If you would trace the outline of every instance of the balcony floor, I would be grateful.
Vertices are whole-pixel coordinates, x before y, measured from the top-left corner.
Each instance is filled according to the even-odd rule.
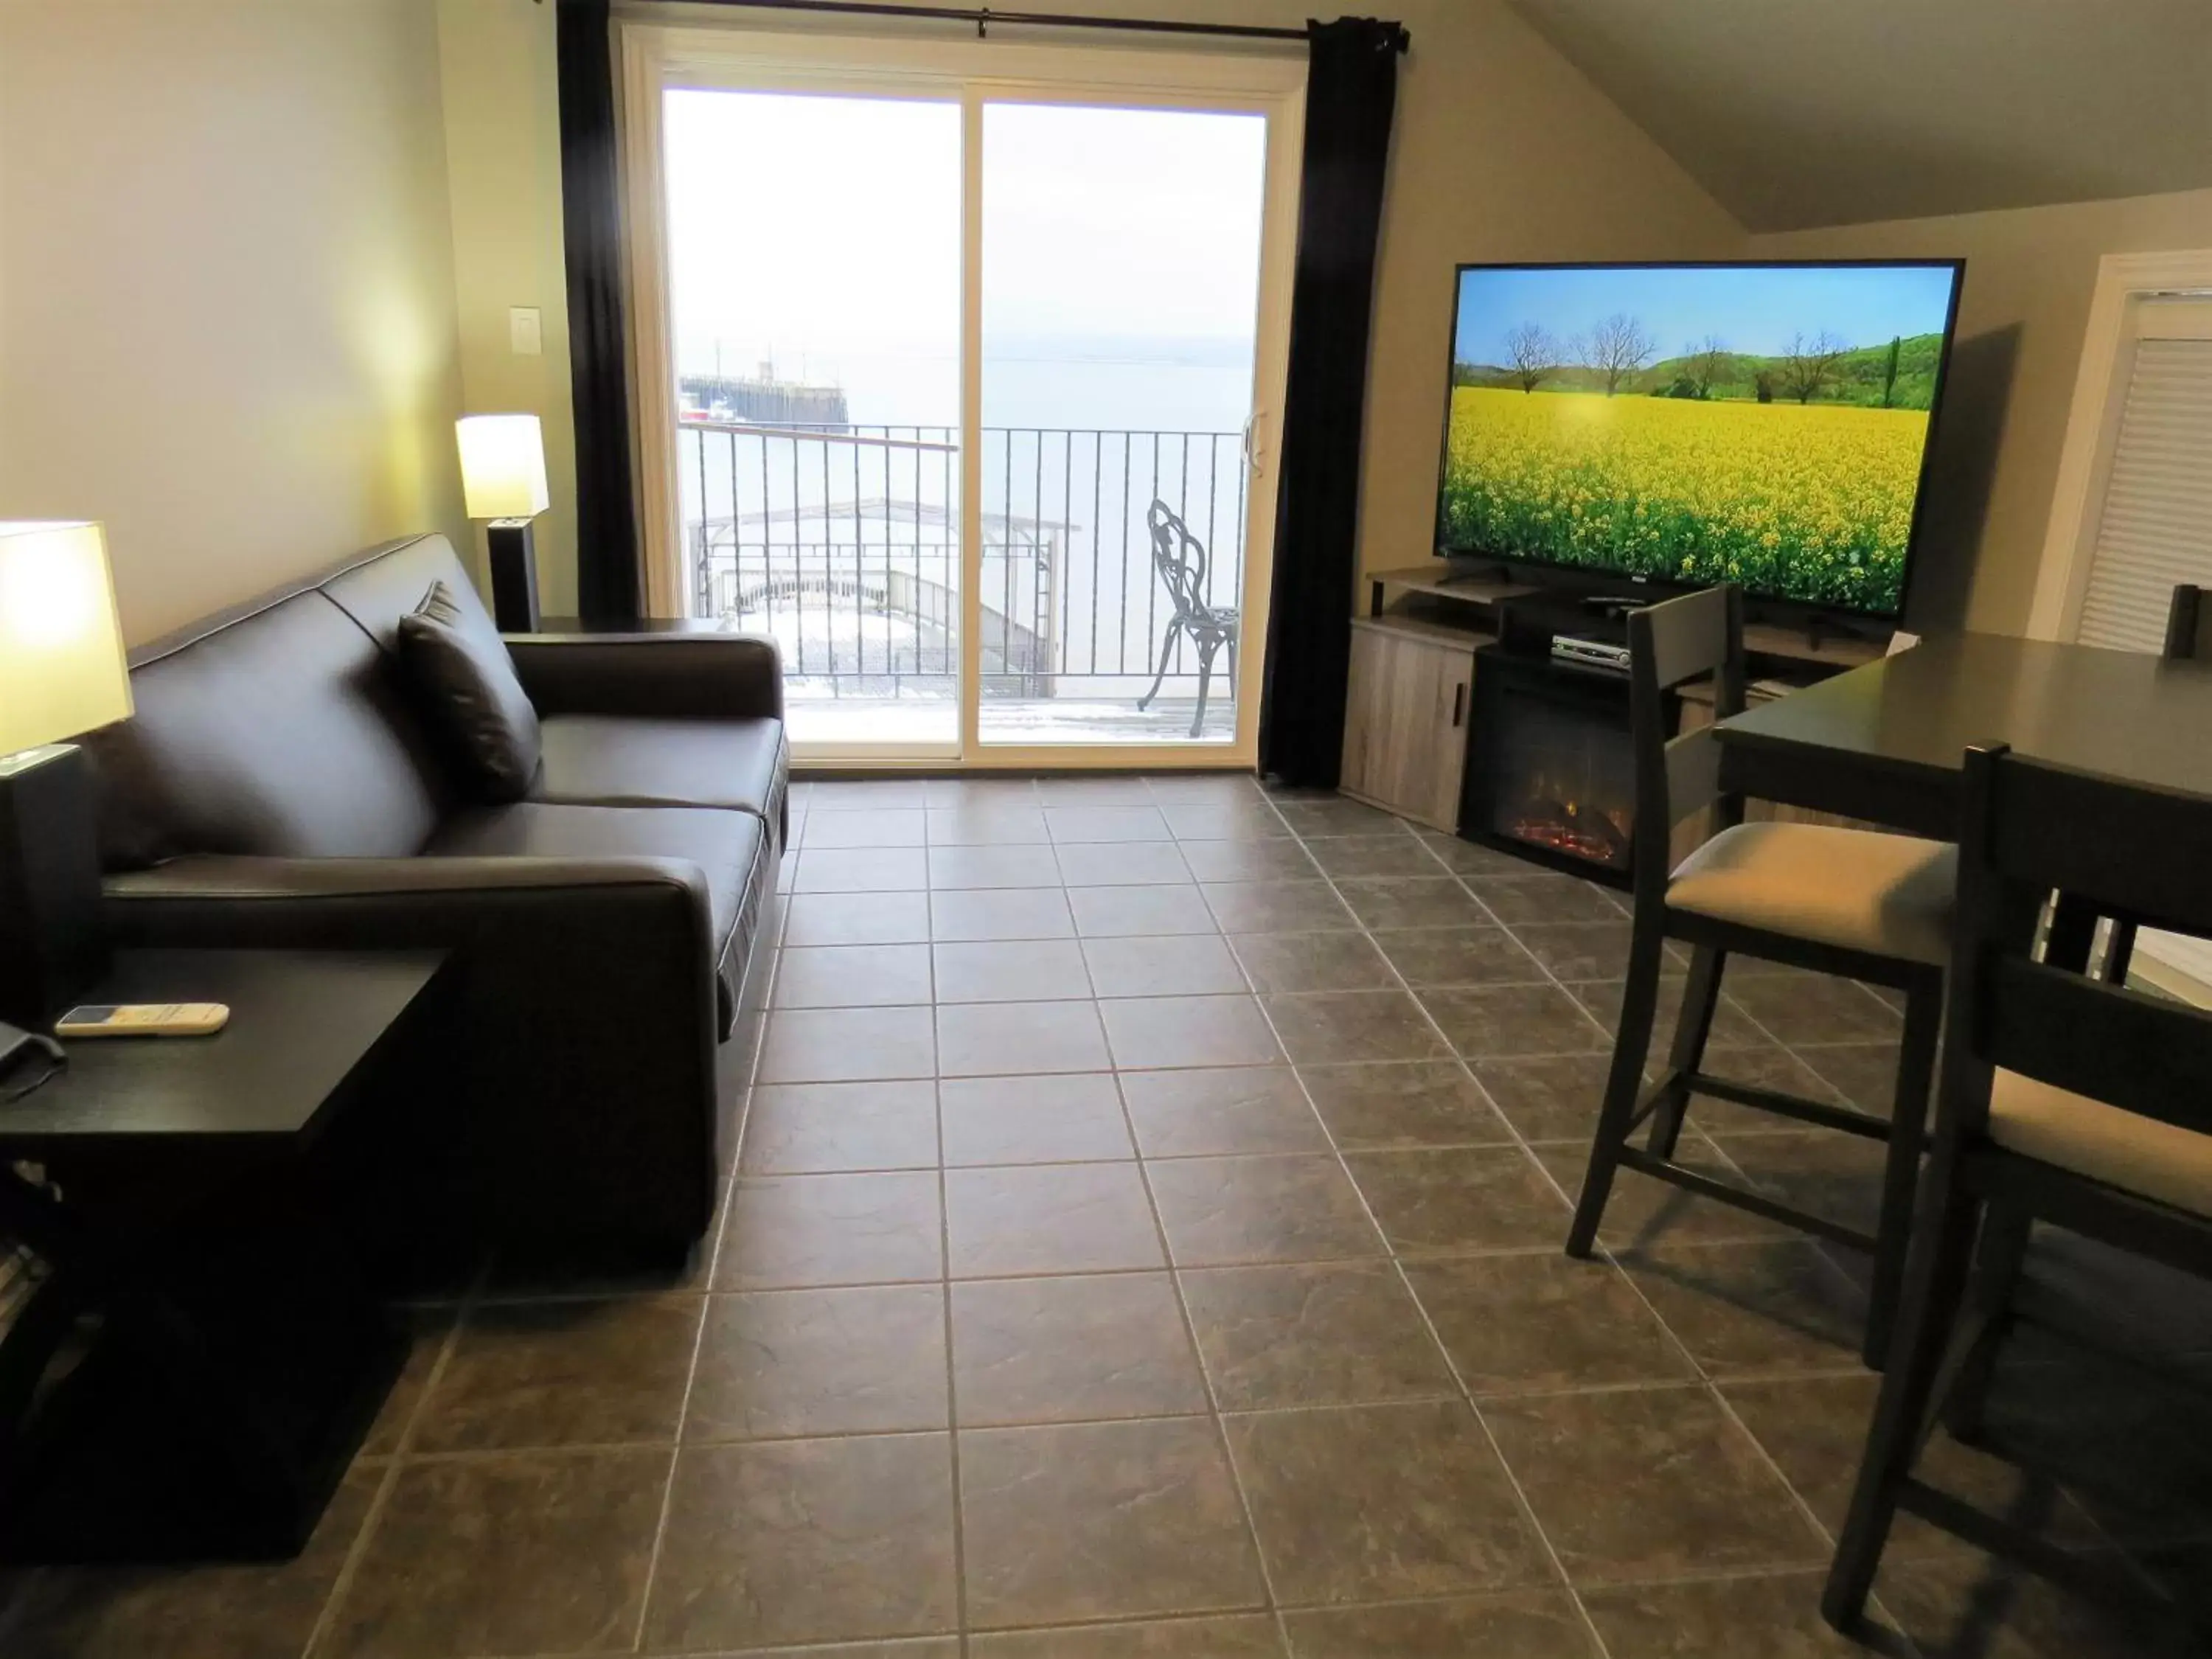
[[[1184,743],[1194,747],[1230,744],[1235,737],[1236,710],[1229,698],[1209,698],[1200,738],[1188,737],[1195,701],[1163,698],[1140,714],[1133,697],[1123,700],[1074,700],[986,701],[981,711],[981,736],[985,745],[1139,745]],[[957,739],[957,714],[951,700],[808,699],[793,696],[787,710],[793,742],[891,746],[951,744]]]

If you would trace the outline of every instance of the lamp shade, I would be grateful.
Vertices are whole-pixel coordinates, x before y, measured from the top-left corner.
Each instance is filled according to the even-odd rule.
[[[550,501],[539,419],[532,414],[501,414],[465,416],[457,424],[467,515],[477,520],[532,517],[548,509]]]
[[[0,521],[0,756],[65,739],[130,716],[132,704],[122,637],[101,526],[91,522]]]

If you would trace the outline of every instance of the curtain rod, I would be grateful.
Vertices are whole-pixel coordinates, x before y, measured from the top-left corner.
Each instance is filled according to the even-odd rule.
[[[999,24],[1052,27],[1146,32],[1176,34],[1303,42],[1310,40],[1310,29],[1166,20],[999,10],[988,7],[959,8],[898,3],[895,0],[703,0],[703,3],[738,8],[909,18],[975,24],[979,38],[986,38],[988,27]],[[1398,49],[1405,50],[1402,30]]]

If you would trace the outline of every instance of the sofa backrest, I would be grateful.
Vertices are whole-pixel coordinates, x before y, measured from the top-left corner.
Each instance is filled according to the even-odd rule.
[[[392,651],[398,619],[418,603],[434,580],[444,580],[466,605],[479,603],[448,542],[429,535],[368,550],[333,570],[248,603],[131,653],[135,717],[86,738],[101,776],[103,854],[110,869],[140,867],[185,853],[287,857],[404,856],[418,851],[459,797],[436,734],[428,729],[396,671]]]
[[[376,549],[319,581],[319,589],[365,630],[386,653],[396,652],[398,620],[418,606],[434,582],[444,581],[471,630],[495,635],[498,629],[445,536],[424,535]]]

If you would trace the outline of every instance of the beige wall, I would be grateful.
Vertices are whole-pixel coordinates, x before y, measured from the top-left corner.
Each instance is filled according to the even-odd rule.
[[[536,524],[542,606],[547,616],[573,616],[575,607],[574,445],[562,243],[553,6],[530,0],[437,0],[446,151],[450,191],[455,302],[463,401],[468,413],[527,412],[540,416],[553,506]],[[512,350],[508,313],[514,307],[537,307],[542,313],[543,355],[520,355]],[[482,532],[470,527],[479,556]]]
[[[1368,568],[1417,562],[1429,557],[1455,261],[1729,256],[1741,246],[1741,228],[1580,75],[1497,0],[1405,0],[1385,9],[1408,23],[1414,46],[1403,70],[1378,283],[1364,483],[1361,558]],[[524,0],[444,0],[445,5],[506,16],[445,32],[449,140],[455,162],[455,263],[462,276],[463,350],[471,406],[477,404],[477,365],[497,352],[471,341],[504,336],[507,297],[469,292],[470,272],[512,258],[520,265],[534,248],[558,256],[557,190],[526,189],[540,174],[517,147],[518,136],[536,133],[541,147],[557,142],[545,113],[552,106],[551,9]],[[1301,27],[1312,9],[1306,0],[1154,0],[1151,15]],[[479,149],[477,127],[499,142],[498,176],[517,182],[495,210],[462,207],[464,162]],[[543,406],[550,450],[568,441],[565,370],[556,396]],[[1087,0],[1036,0],[1031,9],[1097,10]],[[691,8],[689,16],[726,26],[729,15]],[[535,42],[526,53],[512,44],[526,35]],[[475,107],[459,111],[465,88]]]
[[[0,516],[94,516],[107,523],[125,631],[140,640],[379,538],[425,527],[464,531],[451,425],[459,398],[434,0],[0,0]]]
[[[1431,554],[1455,264],[1461,262],[1732,257],[1741,246],[1741,229],[1635,125],[1511,12],[1485,0],[1436,0],[1395,8],[1413,31],[1413,46],[1403,67],[1378,276],[1363,481],[1361,564],[1370,569],[1419,563]],[[1283,18],[1304,20],[1304,3],[1266,7]]]
[[[1954,481],[1962,490],[1986,470],[1988,505],[1978,537],[1970,519],[1958,526],[1959,546],[1925,544],[1922,558],[1952,568],[1927,572],[1932,582],[1955,576],[1966,626],[2011,635],[2026,631],[2099,261],[2105,253],[2212,247],[2212,190],[2115,200],[1767,234],[1749,239],[1753,252],[1780,257],[1963,256],[1966,261],[1953,381],[1943,413],[1942,443],[1960,462]]]

